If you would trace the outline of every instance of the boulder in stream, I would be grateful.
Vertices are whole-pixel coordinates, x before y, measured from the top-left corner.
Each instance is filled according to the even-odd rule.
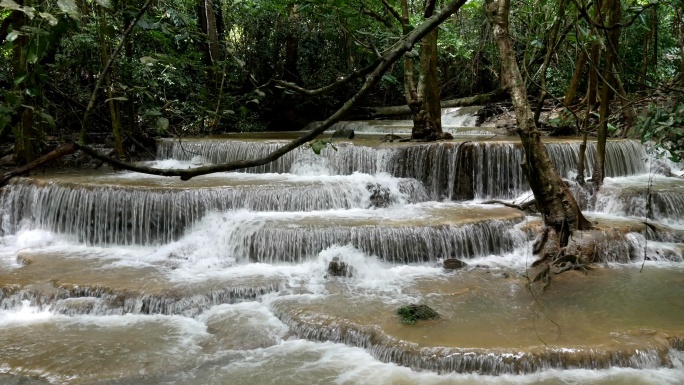
[[[428,306],[423,304],[419,305],[415,304],[409,304],[409,305],[400,307],[396,313],[401,317],[402,323],[414,324],[420,320],[430,320],[439,318],[439,314],[434,310]]]
[[[457,270],[463,268],[467,266],[467,263],[455,258],[450,258],[443,261],[442,265],[445,270]]]
[[[352,139],[355,137],[355,133],[353,129],[349,128],[340,128],[333,132],[332,137],[334,139]]]
[[[332,277],[347,277],[349,278],[353,276],[353,268],[347,264],[345,262],[341,261],[339,257],[335,257],[328,263],[327,273],[325,278]]]

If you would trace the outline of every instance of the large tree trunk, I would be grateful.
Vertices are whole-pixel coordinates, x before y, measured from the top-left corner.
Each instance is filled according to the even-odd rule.
[[[539,210],[543,217],[545,226],[553,230],[556,236],[558,250],[567,244],[571,231],[589,228],[590,224],[583,216],[573,195],[555,169],[541,140],[541,135],[534,122],[534,117],[529,104],[525,87],[515,56],[509,31],[509,22],[510,0],[486,0],[486,6],[487,14],[493,26],[494,38],[496,42],[502,67],[502,74],[510,91],[518,125],[518,133],[521,139],[525,156],[522,166],[526,173]]]
[[[613,75],[613,63],[618,51],[619,34],[620,30],[619,27],[606,32],[607,36],[606,46],[606,57],[604,62],[603,79],[601,93],[600,116],[600,121],[598,129],[597,146],[597,155],[592,176],[593,182],[598,186],[602,185],[605,174],[605,152],[608,133],[608,122],[610,111],[610,101],[614,95],[612,91],[614,86]],[[604,25],[613,25],[619,22],[620,18],[620,0],[606,0],[601,8],[602,12],[606,15]]]
[[[440,88],[438,76],[438,50],[437,46],[438,34],[438,29],[434,29],[421,41],[421,63],[418,87],[418,93],[421,104],[420,112],[414,118],[414,126],[412,132],[412,139],[436,140],[442,138],[441,112],[440,99]],[[436,0],[427,0],[425,4],[424,17],[426,19],[432,16],[434,12],[436,4]]]
[[[404,74],[405,96],[413,117],[412,139],[421,140],[436,140],[442,138],[440,96],[440,89],[438,81],[437,44],[438,33],[436,28],[421,40],[420,70],[417,87],[415,81],[415,69],[413,59],[408,57],[404,57]],[[406,34],[410,32],[408,0],[401,0],[401,13],[402,32]],[[427,0],[425,6],[424,18],[427,19],[433,15],[437,0]]]

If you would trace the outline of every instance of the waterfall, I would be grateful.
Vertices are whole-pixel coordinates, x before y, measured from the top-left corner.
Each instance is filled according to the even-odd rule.
[[[387,172],[395,177],[414,178],[424,183],[431,199],[508,199],[516,197],[529,190],[525,176],[520,167],[523,151],[518,142],[499,141],[487,142],[447,142],[380,145],[379,140],[377,145],[356,145],[346,142],[338,143],[336,151],[330,148],[324,149],[319,158],[309,148],[302,147],[282,157],[271,164],[249,169],[248,172],[290,172],[298,162],[317,162],[328,168],[331,174],[348,175],[355,171],[367,173]],[[158,148],[158,158],[163,159],[170,158],[188,160],[198,156],[212,163],[217,163],[262,157],[279,147],[282,143],[232,140],[228,141],[188,141],[181,144],[175,141],[160,141]],[[632,175],[647,172],[646,153],[639,142],[628,140],[608,141],[606,151],[606,176],[610,177]],[[576,170],[580,142],[576,141],[550,142],[545,144],[551,159],[562,177],[570,177]],[[586,151],[588,172],[592,169],[595,160],[596,144],[590,141]],[[466,191],[463,177],[470,180],[470,191]]]
[[[144,245],[166,243],[178,239],[185,229],[198,222],[209,211],[223,211],[237,209],[248,209],[258,211],[311,211],[335,209],[365,208],[370,206],[412,203],[424,201],[428,198],[421,184],[417,180],[376,177],[359,174],[346,177],[329,177],[322,181],[285,183],[263,178],[255,184],[246,183],[242,185],[200,188],[151,188],[120,185],[108,185],[65,183],[55,182],[44,184],[29,178],[17,178],[0,193],[0,209],[4,214],[0,221],[4,234],[12,234],[26,221],[30,221],[32,227],[75,236],[82,242],[94,245],[119,244],[137,244]]]

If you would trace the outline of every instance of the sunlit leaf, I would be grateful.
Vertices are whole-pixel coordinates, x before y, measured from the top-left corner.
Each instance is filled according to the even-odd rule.
[[[43,18],[48,21],[48,23],[52,26],[54,26],[58,24],[58,19],[51,14],[46,12],[42,12],[38,14]]]
[[[3,0],[1,1],[0,2],[0,7],[9,9],[13,10],[17,10],[21,11],[22,9],[22,7],[14,1],[12,0]]]
[[[97,3],[101,6],[105,8],[111,8],[111,4],[110,0],[96,0]]]
[[[7,41],[11,42],[17,39],[21,34],[22,33],[16,30],[14,30],[9,33],[8,34],[6,38]]]
[[[58,7],[65,13],[71,17],[71,18],[76,20],[78,19],[80,15],[79,14],[78,7],[75,1],[76,0],[58,0],[57,3]]]

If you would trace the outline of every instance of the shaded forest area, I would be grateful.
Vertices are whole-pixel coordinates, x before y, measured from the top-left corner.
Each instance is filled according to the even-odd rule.
[[[114,149],[110,155],[127,160],[131,149],[152,146],[156,137],[203,135],[247,131],[300,129],[312,121],[325,119],[352,97],[375,67],[373,63],[424,20],[445,5],[435,1],[369,0],[258,1],[254,0],[123,1],[109,0],[3,0],[0,4],[1,65],[0,136],[3,144],[3,163],[22,165],[73,139]],[[655,2],[608,0],[515,1],[510,8],[510,35],[512,48],[537,125],[568,135],[630,136],[658,142],[679,160],[684,139],[684,108],[681,99],[684,89],[684,32],[683,3],[679,0]],[[388,69],[357,104],[366,107],[408,106],[414,119],[414,138],[440,139],[429,131],[442,130],[434,109],[443,100],[490,93],[508,85],[485,1],[470,0]],[[540,122],[542,110],[561,108],[552,118]],[[369,116],[371,110],[358,107],[350,111],[351,116]]]

